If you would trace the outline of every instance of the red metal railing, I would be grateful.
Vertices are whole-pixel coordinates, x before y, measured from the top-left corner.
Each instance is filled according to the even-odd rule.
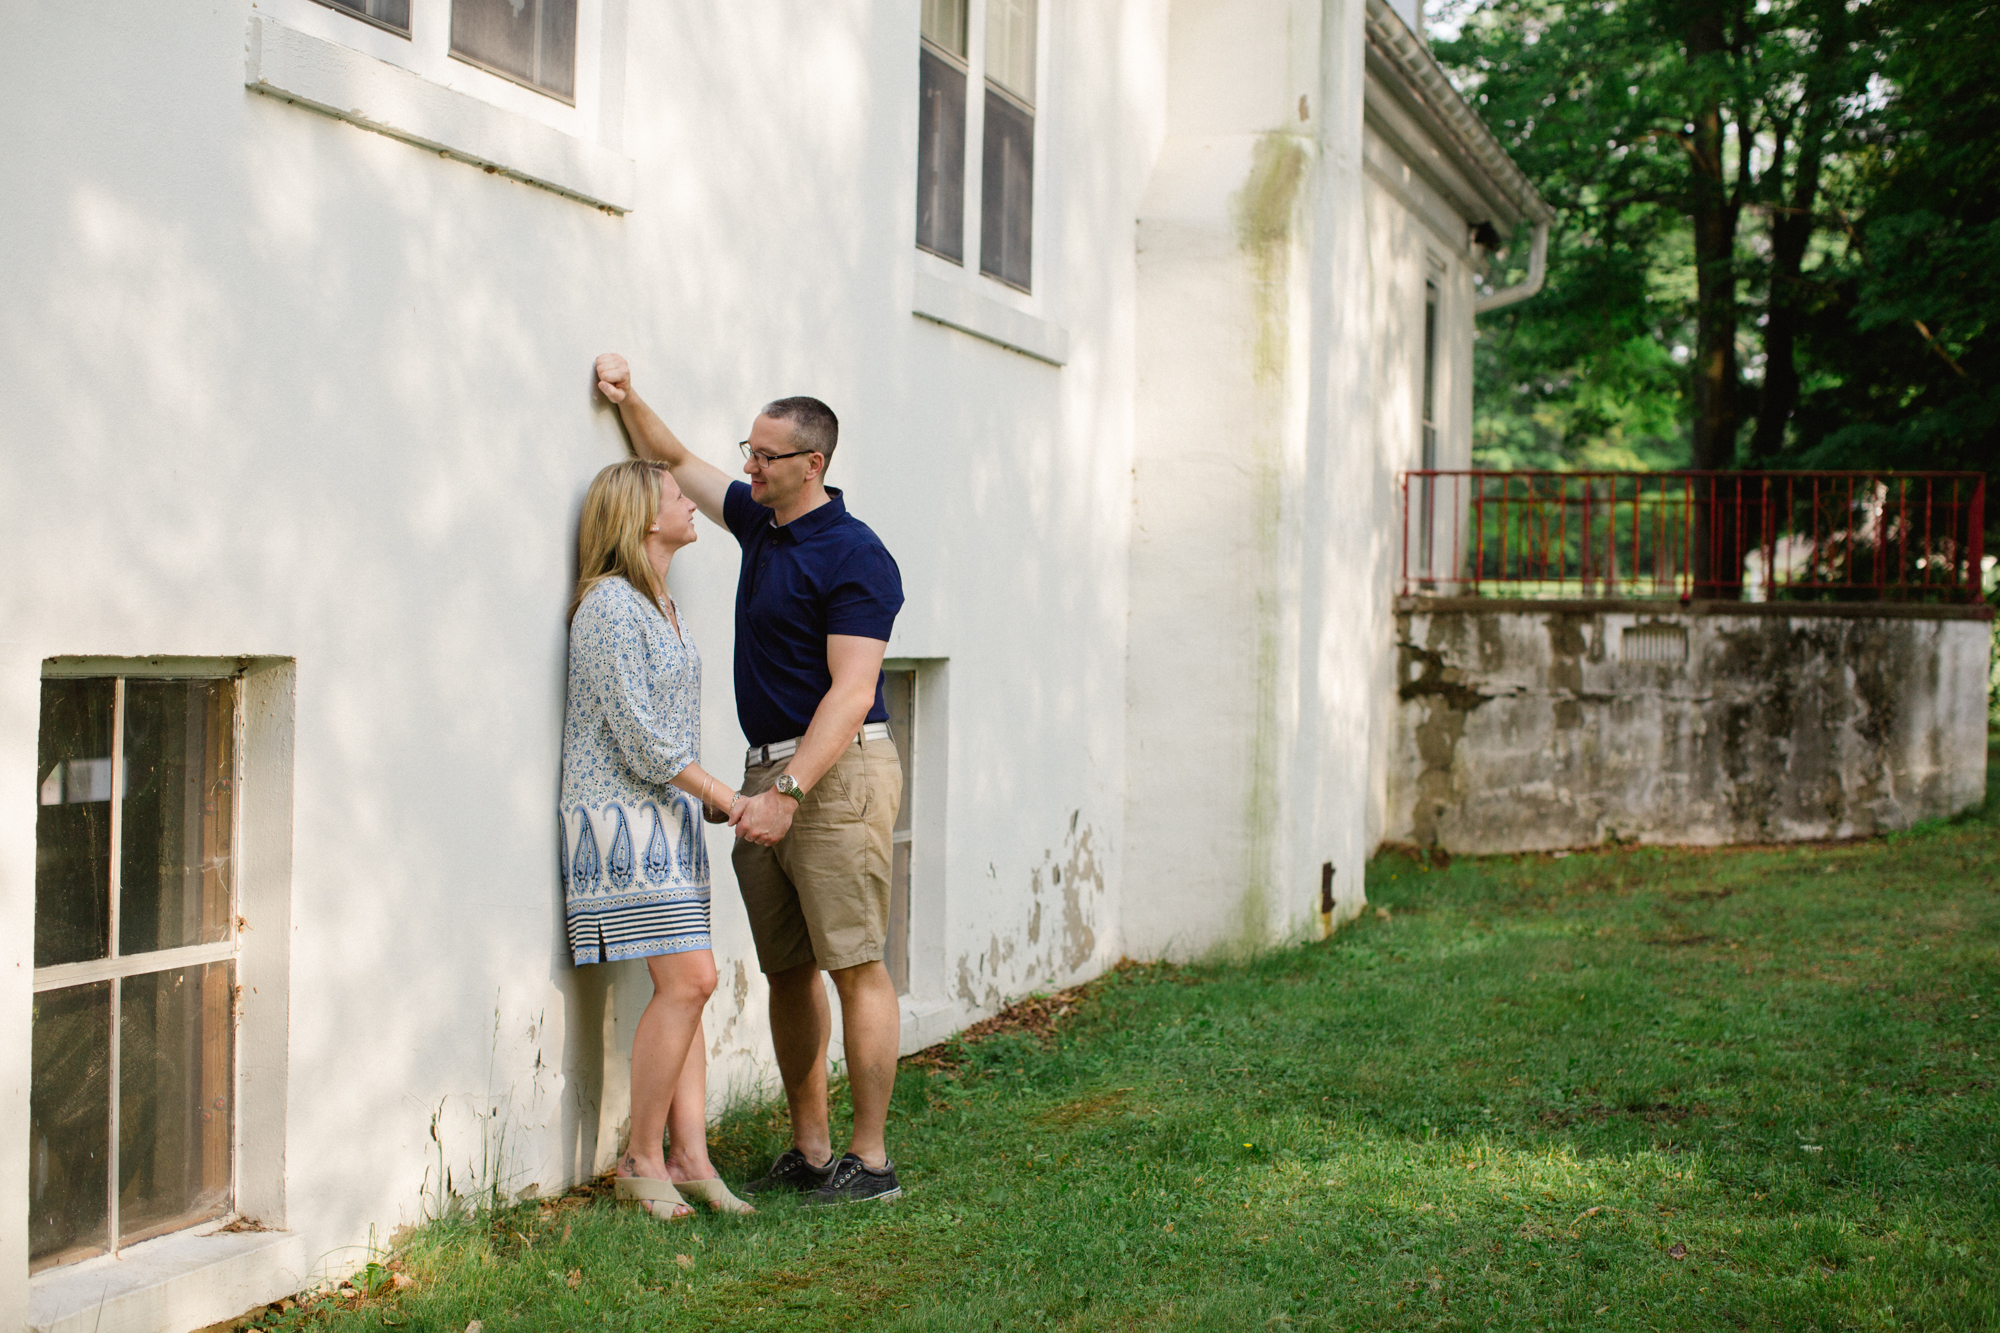
[[[1413,471],[1402,475],[1402,591],[1412,593],[1508,597],[1975,601],[1981,596],[1985,478],[1979,473],[1813,472],[1676,472],[1672,473]]]

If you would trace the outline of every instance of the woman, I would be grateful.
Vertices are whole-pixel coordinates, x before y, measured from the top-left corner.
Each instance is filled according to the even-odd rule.
[[[700,659],[666,583],[673,554],[696,540],[695,509],[664,468],[630,460],[603,469],[588,488],[579,533],[579,579],[572,605],[561,797],[567,935],[576,965],[646,958],[656,992],[640,1019],[631,1057],[631,1134],[615,1178],[617,1197],[667,1219],[691,1215],[683,1196],[700,1199],[719,1211],[752,1212],[717,1179],[707,1154],[705,1127],[705,1054],[700,1013],[717,980],[710,939],[708,862],[695,804],[730,811],[743,798],[694,762],[699,750]]]

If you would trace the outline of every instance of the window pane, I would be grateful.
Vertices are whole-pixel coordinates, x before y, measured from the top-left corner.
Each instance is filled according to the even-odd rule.
[[[539,0],[538,6],[541,12],[541,41],[534,83],[568,101],[574,98],[575,39],[576,35],[576,0]]]
[[[121,1246],[226,1212],[230,1196],[230,1149],[233,1108],[232,1067],[232,963],[218,963],[127,978],[121,983],[119,1198]]]
[[[113,683],[110,679],[42,681],[38,745],[38,806],[36,851],[35,967],[105,957],[109,943],[109,912]]]
[[[986,97],[984,139],[981,256],[981,272],[1026,292],[1030,287],[1034,116],[1001,92],[989,88]]]
[[[384,26],[406,34],[409,30],[409,0],[321,0],[326,4],[366,17]]]
[[[884,697],[892,738],[897,749],[903,772],[901,803],[894,827],[896,833],[906,833],[911,827],[912,744],[914,735],[914,700],[916,673],[908,670],[896,671],[884,672]]]
[[[922,37],[963,60],[968,54],[968,0],[922,0]]]
[[[963,262],[964,188],[967,77],[965,72],[926,48],[920,54],[920,120],[917,246],[955,262]]]
[[[909,989],[909,956],[908,933],[910,895],[910,843],[901,841],[892,844],[891,902],[884,959],[897,995],[906,994]]]
[[[30,1270],[84,1257],[105,1249],[109,1131],[108,1073],[109,1031],[109,983],[99,983],[36,994],[32,1011],[29,1172]]]
[[[569,100],[574,93],[575,0],[452,0],[451,53]]]
[[[122,807],[120,953],[132,954],[226,939],[230,923],[232,877],[233,685],[227,680],[129,680],[126,686],[124,756],[127,778]]]
[[[1031,107],[1035,104],[1035,29],[1037,0],[988,0],[985,72],[988,79],[999,84]]]

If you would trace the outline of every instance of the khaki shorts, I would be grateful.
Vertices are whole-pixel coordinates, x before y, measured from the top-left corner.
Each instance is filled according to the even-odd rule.
[[[748,915],[762,971],[770,975],[810,963],[829,972],[883,959],[888,927],[892,837],[904,780],[894,742],[873,739],[846,747],[838,761],[805,796],[785,837],[773,848],[738,839],[731,856]],[[741,790],[747,796],[767,791],[788,760],[747,768]]]

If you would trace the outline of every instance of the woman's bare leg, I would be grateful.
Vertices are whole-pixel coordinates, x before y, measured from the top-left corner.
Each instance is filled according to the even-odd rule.
[[[668,1149],[666,1163],[671,1179],[677,1183],[714,1178],[716,1174],[708,1155],[706,1136],[706,1047],[704,1030],[698,1016],[693,1038],[682,1065],[667,1117]]]
[[[656,991],[637,1025],[631,1061],[632,1130],[627,1152],[620,1165],[620,1174],[671,1180],[663,1150],[667,1119],[691,1047],[699,1038],[701,1012],[717,981],[712,953],[706,949],[651,957],[646,960]]]

